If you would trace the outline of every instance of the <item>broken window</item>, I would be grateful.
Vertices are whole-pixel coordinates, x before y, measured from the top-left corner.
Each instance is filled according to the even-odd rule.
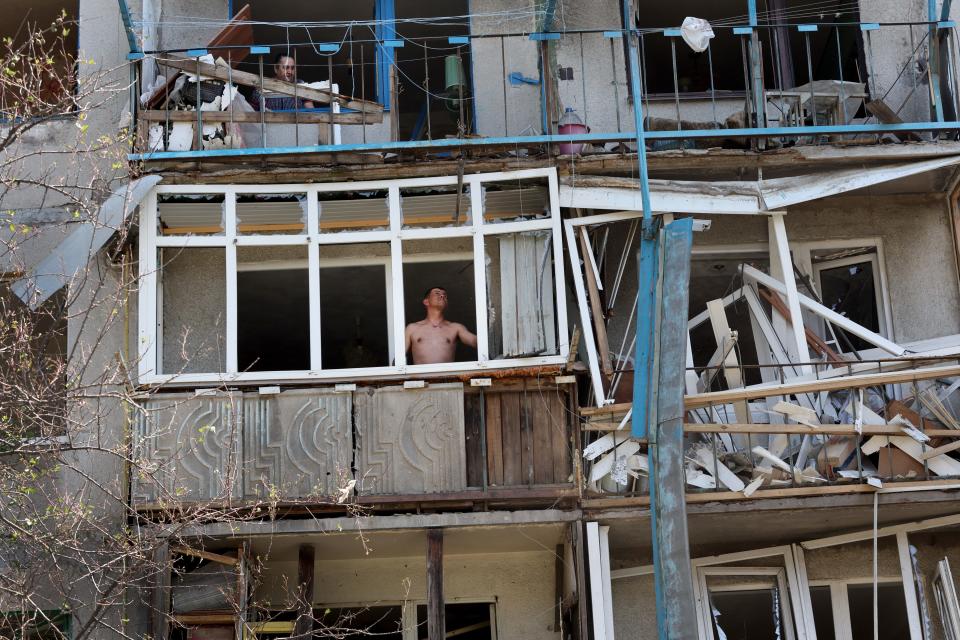
[[[691,318],[703,312],[709,301],[723,298],[740,286],[739,265],[745,262],[765,271],[770,268],[767,253],[757,252],[733,255],[695,253],[691,262],[691,268],[689,292],[689,312]],[[743,299],[725,307],[725,316],[729,331],[727,336],[732,342],[725,350],[728,355],[732,353],[739,364],[738,372],[742,371],[742,384],[747,385],[762,383],[762,373],[756,365],[760,364],[750,308]],[[719,390],[729,385],[722,372],[714,368],[704,368],[711,364],[715,367],[725,361],[714,357],[721,346],[717,339],[716,322],[708,318],[703,322],[689,331],[694,365],[698,367],[705,390]],[[735,332],[731,339],[729,332]]]
[[[714,568],[700,568],[702,589],[708,594],[709,617],[715,640],[779,640],[793,637],[794,632],[784,568],[774,567],[732,567]]]
[[[937,608],[944,631],[945,640],[958,640],[960,636],[960,606],[958,600],[949,560],[945,557],[937,563],[937,569],[933,581],[934,594]]]
[[[854,322],[882,335],[888,333],[883,315],[883,300],[877,247],[871,246],[826,250],[815,250],[811,252],[811,260],[816,281],[824,305]],[[871,344],[837,327],[831,327],[837,342],[835,349],[839,352],[872,348]],[[833,339],[833,335],[827,335],[828,344]]]
[[[5,281],[0,280],[0,378],[0,396],[3,400],[0,418],[4,426],[0,449],[16,446],[21,438],[47,437],[62,434],[66,395],[67,328],[67,290],[61,289],[36,310],[31,310],[11,293]]]
[[[237,247],[237,332],[238,366],[241,371],[292,371],[310,369],[309,284],[306,247]]]
[[[297,80],[309,83],[331,79],[341,93],[372,101],[377,101],[377,48],[370,23],[375,17],[377,3],[373,0],[362,0],[346,3],[326,3],[305,5],[271,0],[249,0],[253,21],[253,43],[271,45],[271,54],[263,59],[265,77],[273,76],[274,56],[285,54],[295,58],[297,70]],[[255,74],[260,72],[259,59],[250,55],[236,68]]]
[[[390,275],[390,246],[384,243],[329,245],[320,248],[320,300],[322,367],[326,369],[351,369],[389,365],[393,359],[390,337],[391,280]]]
[[[381,183],[375,187],[348,185],[209,188],[160,187],[155,200],[141,208],[141,241],[154,244],[157,263],[152,267],[151,247],[145,245],[141,267],[141,376],[195,374],[189,381],[214,381],[226,373],[255,380],[260,372],[280,372],[290,379],[297,373],[371,369],[370,374],[403,373],[406,366],[470,368],[521,358],[533,365],[564,362],[566,320],[556,283],[562,279],[562,264],[555,255],[559,218],[548,194],[555,191],[553,170],[531,170],[508,182],[501,173],[488,194],[483,175],[471,176],[459,191],[456,176]],[[424,291],[438,286],[446,296],[445,320],[465,326],[456,336],[457,345],[437,361],[420,357],[421,366],[405,353],[405,326],[425,318]]]
[[[495,618],[495,603],[445,603],[444,610],[446,637],[456,637],[465,640],[496,640]],[[427,605],[418,605],[417,610],[417,640],[427,640]]]
[[[852,640],[871,640],[876,637],[880,640],[893,640],[911,637],[910,633],[903,586],[899,583],[881,583],[876,586],[877,592],[878,637],[874,635],[873,623],[874,609],[874,584],[848,584],[847,588],[852,636]]]
[[[170,374],[193,373],[221,370],[226,368],[226,258],[224,249],[213,247],[193,248],[171,247],[159,250],[160,282],[159,291],[163,306],[163,321],[160,335],[162,371]]]
[[[716,23],[744,13],[745,8],[743,0],[677,0],[669,3],[645,3],[637,16],[638,27],[647,30],[642,39],[643,68],[646,78],[646,91],[651,94],[673,94],[675,89],[682,93],[706,93],[712,88],[726,92],[744,90],[744,73],[724,72],[744,67],[738,38],[730,37],[730,31],[718,32],[707,51],[696,53],[680,39],[666,36],[660,31],[649,32],[651,27],[679,28],[686,16],[694,16]],[[676,49],[676,83],[674,78],[673,61],[674,57],[672,43]],[[711,61],[713,77],[711,86]]]
[[[470,46],[450,44],[448,38],[469,35],[469,2],[465,0],[450,0],[440,3],[425,3],[419,0],[395,0],[396,35],[404,41],[404,46],[395,50],[398,85],[395,108],[399,109],[399,140],[434,139],[459,135],[459,123],[463,123],[463,134],[472,130],[472,80],[466,73],[471,67]]]
[[[437,287],[444,289],[447,295],[447,307],[444,315],[449,321],[461,323],[472,333],[476,334],[476,305],[473,266],[472,243],[468,238],[447,240],[412,240],[403,242],[403,263],[405,324],[422,321],[426,314],[423,301],[428,290]],[[475,361],[478,353],[475,348],[458,341],[455,361]]]

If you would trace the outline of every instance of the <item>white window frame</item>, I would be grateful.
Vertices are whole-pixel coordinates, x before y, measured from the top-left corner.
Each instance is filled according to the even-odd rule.
[[[875,251],[872,253],[825,261],[812,265],[812,250],[831,247],[811,247],[807,255],[811,257],[811,277],[818,288],[818,295],[822,295],[823,286],[821,279],[821,272],[826,269],[831,269],[869,262],[872,266],[875,291],[875,301],[878,313],[878,334],[889,338],[893,335],[890,329],[892,323],[890,306],[887,300],[888,292],[881,254],[881,246],[878,240],[862,245],[854,245],[846,244],[845,246],[855,246],[874,247]]]
[[[830,590],[830,598],[835,640],[852,640],[852,620],[849,607],[848,586],[853,585],[873,585],[873,577],[856,578],[832,580],[814,580],[809,582],[810,588],[828,586]],[[883,576],[878,576],[876,584],[903,584],[901,577]]]
[[[784,640],[796,640],[796,636],[786,575],[786,569],[782,567],[735,567],[703,566],[696,569],[697,579],[696,587],[699,591],[698,601],[704,603],[704,607],[698,607],[702,617],[703,628],[707,637],[713,640],[716,636],[711,633],[714,621],[712,601],[710,597],[711,591],[716,593],[765,589],[775,585],[779,592],[779,601],[781,612],[781,620],[785,635]],[[711,588],[708,584],[709,576],[726,576],[743,577],[745,581],[737,584],[719,585]]]
[[[139,384],[184,386],[233,382],[300,381],[415,375],[563,364],[567,360],[569,349],[558,183],[555,167],[464,176],[463,180],[470,188],[472,220],[463,226],[404,229],[400,189],[458,185],[457,176],[323,184],[242,185],[159,185],[152,190],[140,208],[138,368]],[[239,372],[237,353],[237,246],[285,246],[307,246],[310,290],[310,370],[301,371]],[[477,361],[416,365],[407,363],[403,340],[405,325],[402,265],[406,258],[401,247],[404,240],[458,238],[472,238],[478,353]],[[320,319],[320,245],[390,243],[388,273],[391,281],[388,334],[395,357],[391,366],[325,370],[321,368]],[[553,276],[558,355],[490,360],[488,349],[488,317],[485,254],[486,237],[534,230],[552,231]],[[226,277],[226,372],[166,374],[162,372],[162,305],[157,256],[159,248],[182,248],[210,247],[225,249]],[[286,235],[237,235],[236,196],[244,194],[290,194],[307,194],[307,225],[303,233]],[[157,206],[159,194],[224,194],[224,234],[215,236],[157,236]],[[388,192],[389,229],[369,231],[320,232],[319,193],[345,193],[376,190]],[[484,222],[483,188],[484,183],[547,178],[550,216],[542,218],[510,222]],[[440,260],[452,254],[437,254]],[[415,260],[428,259],[420,253]]]

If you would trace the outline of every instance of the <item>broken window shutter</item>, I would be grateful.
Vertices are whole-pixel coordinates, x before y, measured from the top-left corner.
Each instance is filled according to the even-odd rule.
[[[499,239],[500,261],[500,317],[503,358],[556,352],[556,338],[553,331],[554,321],[553,286],[550,255],[550,233],[534,232],[505,235]]]

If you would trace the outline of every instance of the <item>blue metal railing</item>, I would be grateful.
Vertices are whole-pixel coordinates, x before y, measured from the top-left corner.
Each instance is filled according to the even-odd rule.
[[[518,147],[543,146],[551,153],[577,151],[574,145],[591,144],[597,147],[643,143],[648,150],[749,144],[768,146],[821,143],[839,136],[943,134],[958,130],[958,65],[954,22],[935,21],[908,23],[829,23],[717,26],[709,49],[691,54],[678,29],[637,30],[626,33],[622,29],[460,36],[439,42],[371,41],[372,51],[406,46],[417,54],[401,57],[370,55],[361,65],[377,65],[376,80],[361,87],[354,74],[352,99],[375,106],[374,113],[359,114],[340,96],[340,141],[332,136],[294,140],[294,144],[271,144],[270,123],[244,115],[246,123],[260,126],[261,136],[252,144],[210,143],[201,132],[204,126],[230,121],[204,110],[185,117],[182,105],[163,100],[160,109],[145,109],[139,126],[154,127],[154,148],[140,148],[129,157],[133,161],[224,158],[265,155],[434,149],[440,152],[454,148],[480,146]],[[437,74],[436,57],[447,57],[457,55],[462,70],[454,89],[448,90],[443,73]],[[170,148],[171,125],[191,119],[195,130],[190,148]],[[134,65],[152,57],[161,68],[169,60],[205,52],[195,51],[146,52]],[[257,78],[270,77],[269,47],[253,47]],[[379,81],[386,74],[392,78],[395,103],[386,108]],[[562,127],[558,121],[568,106],[580,117],[584,127]],[[626,35],[637,49],[637,78],[631,78],[630,48],[622,45]],[[320,80],[337,80],[334,63],[319,67]],[[316,110],[299,109],[303,121],[317,122]],[[641,100],[643,122],[635,121],[634,96]]]

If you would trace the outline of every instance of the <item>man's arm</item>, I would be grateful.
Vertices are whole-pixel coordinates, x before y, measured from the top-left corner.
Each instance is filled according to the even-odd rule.
[[[457,323],[457,334],[460,341],[467,346],[475,348],[477,347],[477,336],[469,331],[464,325]]]

